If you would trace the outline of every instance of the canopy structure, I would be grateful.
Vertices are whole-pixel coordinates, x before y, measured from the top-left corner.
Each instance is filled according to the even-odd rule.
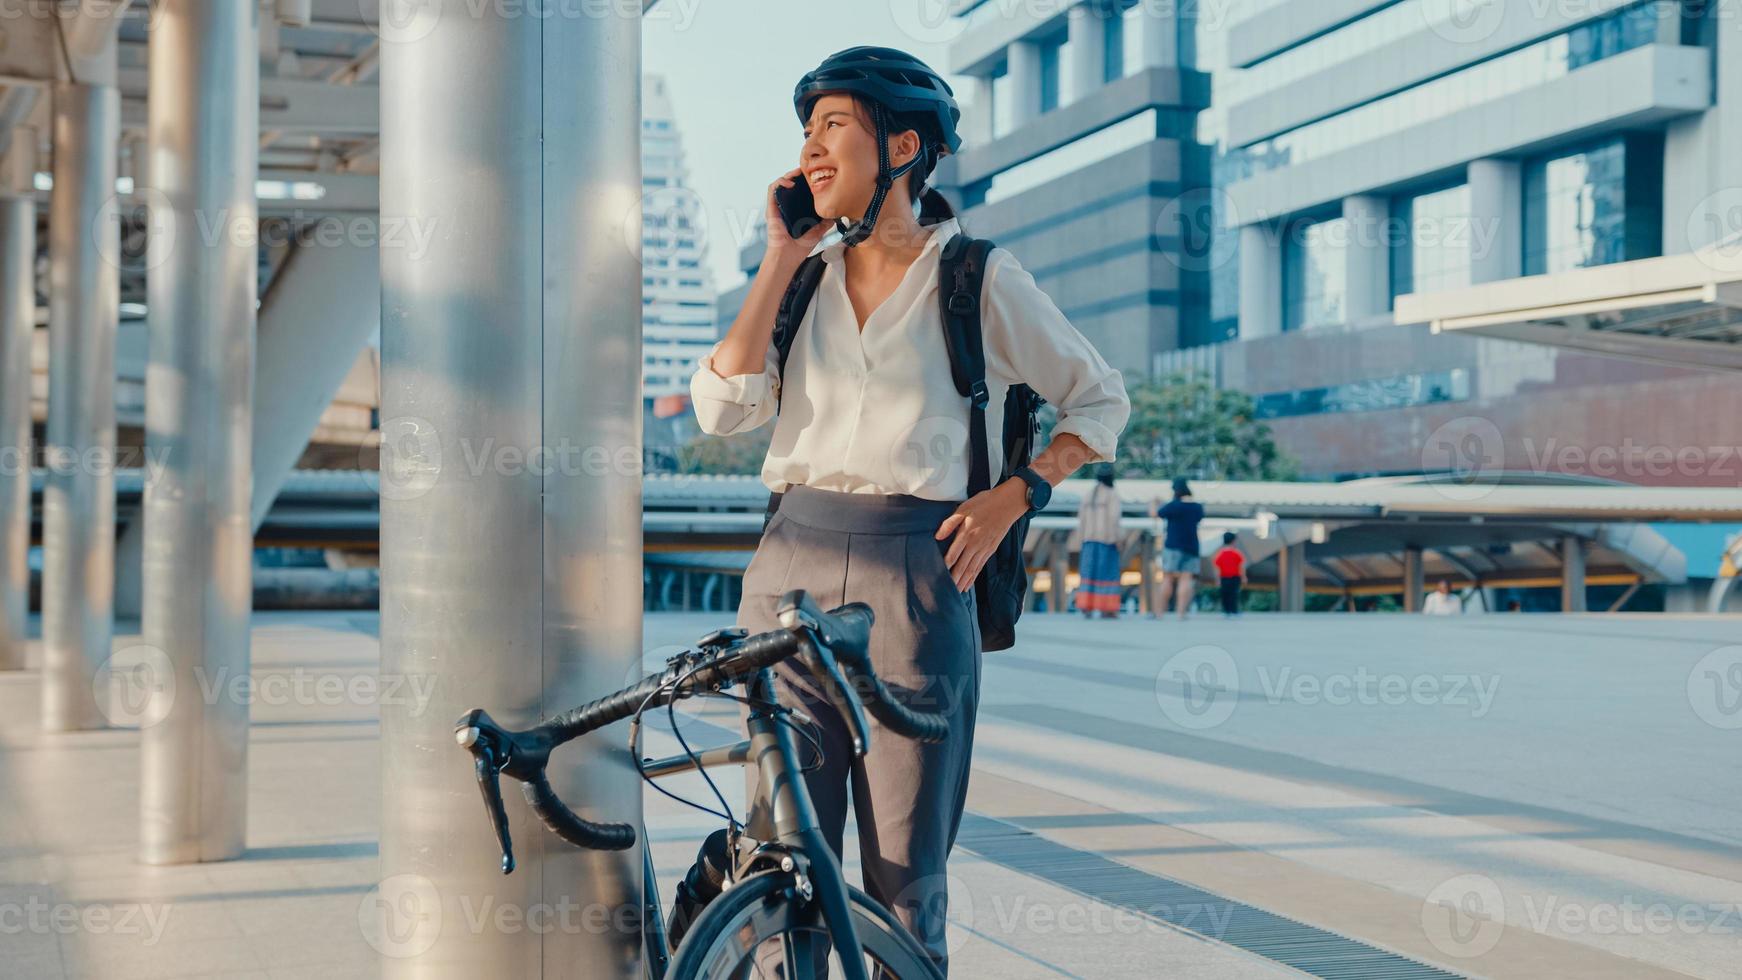
[[[1435,333],[1460,332],[1677,366],[1733,371],[1742,370],[1742,234],[1688,253],[1504,280],[1448,291],[1401,296],[1396,299],[1395,319],[1398,324],[1427,323]]]

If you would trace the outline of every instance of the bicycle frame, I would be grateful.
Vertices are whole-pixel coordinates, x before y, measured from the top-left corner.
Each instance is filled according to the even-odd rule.
[[[772,669],[763,668],[747,681],[748,699],[759,704],[747,716],[748,739],[699,751],[695,757],[679,755],[646,762],[642,767],[649,779],[730,765],[756,765],[760,779],[759,788],[771,804],[759,814],[754,806],[746,832],[755,840],[780,843],[808,859],[795,873],[807,873],[830,940],[838,951],[848,980],[867,980],[860,943],[851,926],[848,888],[840,864],[822,833],[815,808],[805,785],[792,730],[766,704],[777,703]],[[644,939],[649,980],[662,980],[669,965],[668,933],[646,836],[642,834],[644,854]],[[807,956],[800,956],[801,975],[787,980],[810,980]]]

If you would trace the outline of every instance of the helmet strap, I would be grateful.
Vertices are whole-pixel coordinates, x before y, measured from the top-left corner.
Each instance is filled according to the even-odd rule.
[[[888,145],[888,120],[881,104],[871,100],[870,105],[873,118],[879,161],[879,170],[872,196],[863,217],[858,222],[849,222],[844,219],[837,219],[837,228],[841,232],[843,245],[853,247],[868,239],[872,233],[885,200],[896,179],[913,168],[920,158],[918,154],[911,160],[897,168],[891,169]]]

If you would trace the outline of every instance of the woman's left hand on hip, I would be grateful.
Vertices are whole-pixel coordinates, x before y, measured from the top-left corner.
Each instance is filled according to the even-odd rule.
[[[962,503],[953,514],[943,521],[933,537],[940,540],[956,535],[944,557],[958,592],[971,588],[981,569],[1014,524],[1027,510],[1026,486],[1020,479],[1012,478],[1004,483],[975,495]]]

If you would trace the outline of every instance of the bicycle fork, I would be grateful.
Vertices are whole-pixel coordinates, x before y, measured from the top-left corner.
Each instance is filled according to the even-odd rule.
[[[839,953],[846,980],[870,980],[864,965],[863,950],[852,925],[848,889],[841,866],[824,836],[813,803],[805,787],[797,749],[791,729],[765,708],[757,707],[747,718],[752,757],[771,804],[771,827],[756,826],[749,830],[753,837],[776,840],[809,857],[805,868],[815,901],[834,946]],[[750,700],[771,703],[775,701],[773,672],[765,667],[749,681]],[[796,961],[809,967],[808,950],[798,949]]]

